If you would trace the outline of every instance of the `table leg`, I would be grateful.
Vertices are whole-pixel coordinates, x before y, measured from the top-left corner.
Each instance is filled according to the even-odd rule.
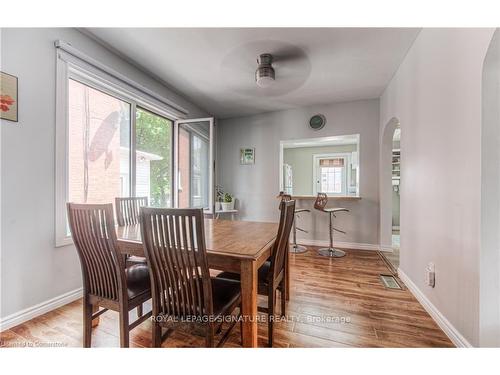
[[[288,250],[285,262],[285,298],[287,301],[290,300],[290,253]]]
[[[92,320],[92,327],[94,327],[98,326],[100,319],[100,317],[98,317]],[[93,305],[92,312],[95,313],[99,311],[99,306],[97,305]]]
[[[257,347],[257,282],[258,282],[256,262],[248,260],[241,262],[241,286],[242,298],[243,338],[243,347]]]

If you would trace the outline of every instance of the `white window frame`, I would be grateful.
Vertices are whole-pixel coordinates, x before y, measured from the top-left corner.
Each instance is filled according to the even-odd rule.
[[[342,180],[342,191],[339,193],[324,192],[324,193],[328,193],[329,196],[348,196],[348,181],[350,181],[351,167],[350,169],[352,153],[324,153],[322,154],[313,154],[313,193],[315,196],[319,192],[323,192],[318,189],[321,185],[321,180],[318,184],[318,179],[320,179],[319,172],[319,161],[323,159],[344,158],[344,174]]]
[[[174,122],[174,163],[176,170],[177,179],[174,180],[174,207],[178,207],[179,198],[178,195],[179,191],[182,191],[180,172],[178,168],[178,161],[179,157],[178,152],[179,148],[178,144],[179,140],[179,124],[203,122],[209,122],[209,166],[210,170],[209,175],[209,206],[208,210],[204,210],[206,214],[213,214],[215,211],[215,190],[214,186],[215,178],[215,124],[215,117],[206,117],[203,118],[179,119]]]
[[[67,218],[66,203],[68,199],[68,162],[69,158],[68,143],[69,112],[68,108],[69,80],[72,79],[117,98],[130,104],[131,127],[130,132],[130,190],[131,196],[135,195],[135,155],[136,151],[135,142],[135,120],[136,107],[140,107],[166,118],[172,122],[172,130],[176,120],[185,117],[185,112],[178,111],[147,92],[140,85],[134,86],[132,81],[118,78],[120,74],[106,68],[82,54],[75,56],[76,52],[70,47],[63,48],[56,42],[57,51],[56,74],[56,128],[55,205],[55,246],[59,247],[73,244],[72,236],[67,234]],[[172,163],[173,172],[177,167]],[[172,138],[172,149],[175,143]],[[73,53],[68,53],[66,48]]]

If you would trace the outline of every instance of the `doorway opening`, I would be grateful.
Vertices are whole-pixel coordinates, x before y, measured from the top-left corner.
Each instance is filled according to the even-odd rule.
[[[400,193],[401,175],[401,150],[400,145],[401,129],[398,124],[393,133],[392,144],[391,171],[391,182],[392,221],[391,242],[392,252],[387,253],[387,258],[393,268],[397,271],[400,261]]]
[[[381,137],[380,156],[380,245],[381,250],[380,254],[393,274],[397,275],[398,270],[400,263],[400,247],[401,215],[400,204],[402,164],[401,161],[401,130],[399,118],[393,117],[386,125],[383,130]]]

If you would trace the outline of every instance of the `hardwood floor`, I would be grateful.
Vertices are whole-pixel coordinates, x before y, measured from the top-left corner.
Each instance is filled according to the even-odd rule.
[[[291,279],[290,300],[287,305],[288,320],[275,323],[275,347],[453,347],[451,342],[408,290],[389,290],[384,288],[379,279],[379,274],[389,272],[376,251],[347,250],[344,258],[331,259],[317,256],[317,248],[311,247],[306,254],[291,255]],[[35,346],[60,346],[82,347],[82,301],[76,301],[1,333],[0,345],[4,347]],[[119,347],[118,313],[108,312],[100,316],[100,325],[92,331],[92,347]],[[180,332],[175,332],[163,343],[163,347],[203,347],[205,338]],[[149,347],[151,343],[150,322],[146,321],[130,332],[130,347]],[[224,347],[240,347],[239,323],[227,341]],[[258,329],[260,347],[265,347],[267,342],[267,322],[261,322]],[[131,314],[132,321],[137,318],[134,310]],[[263,298],[259,304],[266,304]]]

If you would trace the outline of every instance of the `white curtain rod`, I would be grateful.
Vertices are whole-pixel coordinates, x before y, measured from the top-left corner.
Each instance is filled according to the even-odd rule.
[[[168,106],[185,115],[189,114],[188,110],[166,98],[159,95],[153,91],[130,79],[124,75],[105,65],[75,48],[70,44],[61,40],[58,40],[54,42],[56,48],[60,49],[91,65],[104,72],[129,85]]]

